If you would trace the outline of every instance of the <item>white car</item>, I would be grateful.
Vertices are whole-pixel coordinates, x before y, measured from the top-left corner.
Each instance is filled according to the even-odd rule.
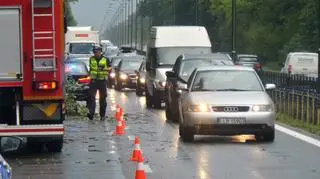
[[[270,90],[275,88],[275,84],[267,84],[265,88],[255,70],[249,67],[237,66],[215,66],[195,69],[191,75],[187,84],[180,83],[179,90],[181,90],[181,96],[178,103],[180,115],[179,124],[180,135],[184,141],[192,141],[197,133],[199,135],[205,134],[214,135],[229,135],[254,134],[257,140],[273,141],[275,136],[274,124],[276,117],[275,108],[273,102],[265,90]]]

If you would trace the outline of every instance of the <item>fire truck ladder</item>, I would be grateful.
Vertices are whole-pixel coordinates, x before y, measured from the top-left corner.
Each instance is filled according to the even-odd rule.
[[[54,4],[54,0],[32,0],[32,22],[33,50],[33,80],[35,80],[37,72],[54,72],[54,80],[56,80],[56,55],[55,35],[56,37],[55,30],[55,21]],[[36,25],[37,21],[40,21],[40,18],[51,18],[47,21],[51,20],[52,24],[48,30],[36,30]],[[51,44],[52,48],[48,49],[39,47],[38,43],[43,44],[43,40],[44,41]],[[47,8],[51,7],[51,13],[39,13],[35,10],[41,10],[41,8]]]

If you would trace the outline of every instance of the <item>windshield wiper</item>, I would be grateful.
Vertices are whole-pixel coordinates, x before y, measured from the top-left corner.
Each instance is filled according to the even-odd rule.
[[[226,89],[217,89],[214,91],[251,91],[249,90],[240,89],[232,88],[228,88]]]

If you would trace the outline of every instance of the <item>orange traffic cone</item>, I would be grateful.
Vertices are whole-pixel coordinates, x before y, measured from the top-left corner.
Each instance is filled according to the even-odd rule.
[[[137,165],[137,167],[135,175],[135,179],[146,179],[146,175],[144,169],[143,159],[140,157],[139,157]]]
[[[120,114],[120,106],[118,103],[116,106],[116,110],[115,119],[118,120],[119,120]]]
[[[120,121],[118,121],[118,125],[116,127],[116,131],[113,133],[116,135],[121,135],[125,134],[124,129],[122,126],[122,122]]]
[[[119,112],[119,116],[118,120],[120,120],[121,116],[125,115],[124,114],[124,112],[123,108],[120,108]]]
[[[142,152],[140,146],[140,141],[138,137],[136,135],[134,143],[134,148],[132,156],[130,160],[133,161],[137,161],[141,160],[144,161],[142,154]]]
[[[124,120],[124,116],[122,114],[120,117],[121,124],[122,122],[122,126],[125,130],[126,126],[126,121]]]

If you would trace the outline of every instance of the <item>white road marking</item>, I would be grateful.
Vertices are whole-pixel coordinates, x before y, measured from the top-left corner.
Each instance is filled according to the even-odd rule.
[[[135,136],[128,136],[128,139],[131,141],[135,140]]]
[[[304,135],[292,130],[281,126],[276,124],[275,127],[275,129],[279,131],[294,137],[308,143],[316,146],[320,148],[320,141],[311,137]]]
[[[144,171],[147,173],[152,173],[152,171],[149,165],[145,164],[144,165]]]

